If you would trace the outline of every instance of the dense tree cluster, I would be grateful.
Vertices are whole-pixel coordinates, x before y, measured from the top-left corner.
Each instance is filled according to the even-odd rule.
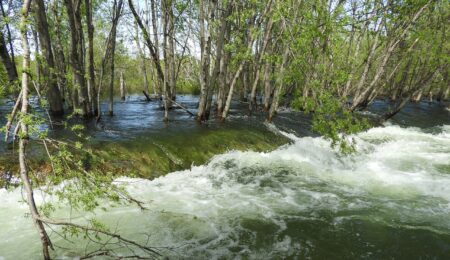
[[[385,118],[393,116],[410,100],[417,101],[424,97],[440,101],[449,97],[448,73],[449,46],[446,27],[449,16],[449,3],[445,1],[406,1],[322,0],[312,1],[298,0],[228,1],[130,0],[101,1],[95,0],[33,0],[31,6],[29,37],[33,39],[31,81],[47,98],[50,112],[55,115],[62,115],[65,110],[78,109],[85,118],[99,115],[99,102],[102,96],[109,96],[109,115],[113,114],[113,100],[118,78],[116,74],[125,72],[125,78],[130,78],[130,86],[136,91],[144,91],[147,97],[162,97],[167,119],[178,90],[182,92],[186,85],[197,88],[200,95],[197,116],[198,121],[208,120],[212,112],[222,119],[227,117],[232,99],[248,102],[249,112],[261,109],[267,111],[270,121],[280,106],[316,111],[327,96],[338,99],[343,108],[352,111],[365,108],[377,98],[388,98],[393,101],[391,110],[386,112]],[[10,93],[17,93],[18,72],[23,52],[16,38],[21,30],[19,23],[20,5],[15,1],[1,1],[2,13],[0,43],[2,84],[12,83]]]

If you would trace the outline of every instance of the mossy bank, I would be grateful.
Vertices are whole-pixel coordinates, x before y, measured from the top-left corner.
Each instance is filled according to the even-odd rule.
[[[90,144],[85,143],[85,147],[93,149],[91,154],[80,151],[76,151],[87,170],[94,169],[98,172],[112,174],[116,176],[132,176],[150,179],[178,170],[188,169],[193,165],[202,165],[215,155],[234,150],[270,151],[290,141],[285,137],[274,133],[264,128],[240,127],[223,127],[219,128],[203,128],[199,131],[176,133],[168,133],[156,135],[141,134],[131,139],[115,141],[97,141]],[[31,142],[29,153],[29,161],[28,166],[37,178],[42,178],[51,172],[51,165],[44,147],[39,144]],[[18,176],[17,153],[11,145],[8,151],[0,157],[0,173],[2,174],[0,183],[3,187],[7,175]]]

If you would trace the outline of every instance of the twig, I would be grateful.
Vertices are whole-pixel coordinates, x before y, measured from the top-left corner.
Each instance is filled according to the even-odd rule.
[[[15,103],[15,105],[11,113],[7,123],[6,125],[5,142],[7,142],[9,134],[8,136],[8,134],[18,110],[20,105],[21,105],[22,91],[23,90],[21,90]]]
[[[124,243],[132,245],[137,247],[152,255],[159,256],[161,256],[161,254],[151,247],[144,245],[142,245],[132,240],[125,238],[118,234],[109,232],[108,231],[92,227],[85,226],[69,222],[59,221],[57,221],[40,217],[38,217],[38,220],[43,222],[43,223],[60,226],[68,226],[76,228],[81,230],[99,233],[107,236],[115,238]]]

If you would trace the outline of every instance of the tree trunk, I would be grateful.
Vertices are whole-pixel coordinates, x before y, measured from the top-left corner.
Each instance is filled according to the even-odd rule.
[[[38,36],[38,34],[36,30],[32,28],[31,30],[32,32],[34,44],[35,50],[34,48],[35,64],[35,69],[36,79],[35,81],[37,85],[37,88],[40,92],[41,84],[41,60],[39,48],[40,46]]]
[[[169,74],[167,75],[169,84],[168,87],[168,95],[170,98],[168,107],[171,108],[172,106],[172,100],[176,100],[176,83],[175,76],[176,78],[175,69],[175,51],[174,47],[175,47],[174,43],[175,39],[175,25],[173,9],[174,7],[173,0],[166,0],[167,5],[167,9],[166,9],[168,21],[167,39],[168,43],[167,48],[168,54],[168,58],[167,62]]]
[[[220,118],[222,116],[225,99],[226,89],[227,84],[228,66],[231,54],[230,52],[224,50],[223,58],[220,63],[220,70],[218,82],[218,86],[219,88],[217,98],[217,114]],[[227,34],[228,36],[229,29],[227,30]]]
[[[153,34],[155,53],[156,58],[159,60],[160,51],[159,48],[159,40],[157,22],[156,7],[155,0],[150,0],[151,10],[152,24]],[[161,84],[163,82],[161,78],[157,75],[157,76],[153,78],[157,80],[153,80],[154,90],[157,89],[160,96],[162,95]],[[156,65],[155,68],[157,70]]]
[[[123,72],[121,72],[120,77],[120,88],[121,100],[124,101],[126,100],[126,95],[125,82]]]
[[[277,111],[279,103],[280,96],[284,85],[284,75],[285,67],[287,62],[289,50],[290,49],[286,47],[286,48],[283,54],[282,63],[279,71],[279,75],[277,77],[277,83],[274,94],[272,104],[270,108],[269,114],[268,117],[268,122],[272,122],[273,118]]]
[[[223,111],[221,120],[224,121],[226,118],[228,114],[230,107],[233,94],[236,83],[243,69],[245,62],[242,62],[238,68],[238,69],[234,75],[233,79],[230,85],[230,87],[227,98],[225,104],[224,110]]]
[[[89,76],[88,81],[89,85],[88,86],[90,101],[90,106],[92,107],[93,115],[98,117],[97,93],[95,79],[94,55],[94,27],[92,21],[92,0],[85,0],[86,18],[87,27],[88,35],[88,54]]]
[[[17,80],[18,78],[17,67],[16,69],[14,50],[12,40],[11,32],[9,24],[9,22],[3,21],[5,24],[7,32],[7,39],[11,53],[9,54],[7,49],[6,46],[6,42],[4,38],[3,32],[4,31],[0,30],[0,58],[2,61],[4,65],[8,75],[8,79],[10,83],[11,83]],[[2,13],[2,17],[3,19],[7,19],[6,13],[5,13],[3,5],[3,0],[0,0],[0,8]]]
[[[54,59],[50,35],[47,20],[45,6],[43,0],[34,0],[34,12],[35,16],[36,26],[39,36],[41,50],[45,59],[46,64],[42,68],[44,69],[42,70],[46,86],[47,100],[49,104],[50,109],[49,110],[51,114],[56,116],[60,116],[64,114],[63,105],[61,94],[58,85],[57,77],[55,73],[56,69]]]
[[[161,82],[165,81],[164,80],[164,72],[163,72],[159,57],[158,49],[157,45],[155,45],[151,39],[149,34],[135,8],[132,0],[128,0],[129,6],[132,13],[141,30],[144,37],[145,42],[149,50],[156,68],[157,74]]]
[[[262,67],[262,62],[267,45],[268,44],[271,30],[272,29],[273,21],[272,17],[269,17],[269,19],[266,25],[265,30],[263,41],[263,44],[260,52],[256,58],[257,60],[256,68],[256,73],[254,81],[252,85],[250,100],[249,105],[249,111],[252,111],[255,107],[256,109],[256,91],[258,84]]]
[[[28,124],[22,120],[20,122],[20,129],[21,131],[19,143],[19,158],[20,174],[26,193],[27,201],[33,222],[38,230],[42,246],[43,254],[44,259],[50,259],[49,248],[51,244],[43,224],[40,220],[40,216],[37,209],[34,198],[33,191],[29,177],[26,162],[26,148],[28,136]],[[28,16],[30,8],[31,0],[24,0],[21,12],[21,28],[26,28],[21,30],[21,37],[23,53],[22,70],[23,68],[22,77],[22,101],[21,112],[23,116],[28,115],[28,94],[29,76],[27,72],[30,67],[30,56],[29,45],[27,35],[27,30]]]
[[[114,91],[114,87],[115,65],[115,61],[114,63],[115,58],[116,36],[118,22],[122,12],[123,2],[122,0],[114,0],[113,9],[113,14],[112,27],[110,33],[110,37],[108,43],[108,47],[110,50],[110,61],[109,66],[110,64],[109,70],[110,74],[109,83],[109,116],[113,116],[113,111]]]
[[[80,10],[81,8],[81,0],[64,0],[65,5],[67,10],[69,23],[71,34],[71,51],[70,49],[71,56],[71,63],[75,80],[75,89],[79,89],[80,95],[78,98],[80,104],[81,102],[82,114],[85,117],[92,117],[91,107],[89,105],[89,98],[87,86],[85,77],[84,56],[83,42],[84,38],[82,27]]]
[[[221,121],[225,120],[228,114],[230,107],[233,94],[235,86],[244,67],[246,63],[245,59],[243,62],[242,60],[235,74],[234,75],[232,82],[231,82],[224,109],[221,117]],[[255,25],[251,24],[248,29],[248,34],[246,50],[247,52],[251,51],[251,48],[253,44],[253,36],[251,32],[251,31],[254,26]]]
[[[228,32],[230,28],[229,22],[227,21],[232,11],[232,5],[229,1],[226,6],[226,10],[224,10],[221,17],[219,30],[217,32],[216,51],[216,55],[214,68],[210,82],[211,87],[208,93],[207,103],[206,104],[205,119],[208,120],[210,115],[213,95],[215,91],[220,84],[221,70],[223,70],[222,65],[224,58],[225,60],[225,55],[224,51],[225,41],[229,39],[227,39]],[[223,91],[220,86],[216,97],[219,101],[219,95],[222,95]],[[216,7],[213,9],[217,9],[217,5]]]
[[[264,111],[269,111],[270,107],[270,103],[272,92],[272,86],[270,77],[271,71],[271,64],[270,62],[266,62],[264,69]]]
[[[7,73],[9,83],[10,82],[11,83],[15,82],[18,78],[16,67],[14,63],[13,63],[10,55],[9,55],[3,33],[0,29],[0,58],[4,66]]]
[[[145,54],[142,48],[141,47],[139,37],[139,29],[137,23],[135,23],[135,25],[136,35],[135,40],[138,50],[141,61],[141,70],[143,74],[144,84],[144,92],[146,93],[147,101],[151,101],[150,100],[148,97],[149,93],[149,85],[148,81],[146,64],[145,59]],[[155,91],[155,86],[154,89]]]
[[[57,74],[58,84],[60,91],[63,104],[64,106],[64,101],[67,101],[68,106],[71,107],[71,103],[70,92],[67,88],[66,67],[66,61],[62,44],[60,27],[61,23],[60,16],[58,12],[59,8],[56,1],[52,3],[51,9],[53,14],[55,29],[55,38],[53,48],[55,52],[55,62],[57,70]]]
[[[211,48],[211,44],[212,40],[210,32],[210,28],[205,28],[205,22],[209,24],[213,21],[215,9],[217,1],[212,2],[213,6],[209,6],[209,15],[205,17],[205,10],[209,1],[200,0],[199,7],[200,8],[199,13],[200,40],[201,59],[200,76],[200,94],[197,118],[198,121],[204,121],[206,118],[206,108],[208,97],[208,92],[211,87],[210,82],[210,70]]]

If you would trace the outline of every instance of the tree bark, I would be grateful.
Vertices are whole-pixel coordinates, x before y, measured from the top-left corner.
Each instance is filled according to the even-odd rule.
[[[49,248],[51,244],[37,209],[34,198],[32,185],[28,175],[28,171],[26,163],[26,148],[28,136],[28,125],[21,119],[20,124],[21,135],[19,142],[19,158],[20,174],[27,196],[27,201],[33,222],[38,230],[42,246],[42,250],[44,259],[50,259]],[[22,102],[21,111],[22,115],[25,116],[28,114],[28,92],[29,78],[28,71],[30,67],[30,56],[29,45],[27,35],[27,23],[31,2],[31,0],[24,0],[21,12],[21,27],[26,29],[21,30],[21,37],[23,53],[23,57],[22,66],[23,70],[22,75],[22,97],[21,104]]]
[[[280,67],[279,75],[277,77],[277,84],[274,93],[272,104],[270,108],[268,118],[268,122],[272,122],[273,118],[277,111],[279,103],[281,92],[284,86],[284,77],[285,67],[287,62],[289,50],[290,49],[286,47],[286,48],[283,54],[282,63]]]
[[[154,44],[150,37],[150,36],[141,19],[136,11],[132,0],[128,0],[129,6],[136,21],[143,34],[145,42],[149,50],[153,60],[155,66],[157,71],[157,74],[161,82],[164,82],[164,75],[160,61],[158,51],[157,45]]]
[[[260,52],[256,58],[257,60],[256,69],[256,73],[253,84],[252,85],[251,93],[249,105],[249,111],[251,111],[256,108],[256,91],[258,84],[260,76],[261,71],[263,66],[261,65],[267,45],[268,44],[271,30],[272,29],[273,21],[272,17],[269,17],[269,19],[266,25],[264,35],[262,48]]]
[[[226,57],[224,48],[225,44],[225,41],[229,41],[227,35],[229,34],[230,24],[228,21],[229,16],[231,15],[232,10],[232,6],[231,1],[227,3],[226,8],[221,15],[220,26],[217,32],[216,53],[214,69],[212,75],[210,84],[211,86],[210,91],[208,91],[208,95],[205,114],[205,119],[208,120],[210,115],[213,95],[219,84],[219,87],[216,98],[218,102],[220,97],[223,93],[223,88],[220,87],[221,76],[222,72],[225,68],[222,66],[229,66],[224,64]],[[218,112],[219,115],[222,112]]]
[[[159,49],[159,45],[158,26],[157,27],[156,5],[155,0],[150,0],[151,10],[151,14],[153,34],[155,53],[157,59],[159,60],[160,51]],[[160,77],[157,76],[153,78],[157,80],[153,80],[154,90],[157,89],[160,96],[162,95],[161,84],[163,82]],[[157,70],[156,66],[155,67]],[[156,95],[156,90],[155,93]]]
[[[200,43],[201,56],[200,79],[200,94],[197,118],[198,121],[205,121],[206,108],[208,97],[208,92],[211,87],[210,82],[211,77],[210,72],[211,48],[211,44],[212,40],[210,32],[211,28],[206,28],[205,22],[210,26],[213,21],[214,17],[215,8],[217,7],[217,1],[211,1],[212,6],[209,6],[209,13],[206,17],[205,12],[206,6],[209,1],[200,0],[199,7],[199,11]]]
[[[82,115],[87,118],[92,116],[91,106],[89,106],[89,98],[87,86],[85,77],[84,54],[83,43],[84,37],[82,27],[80,10],[81,8],[81,0],[64,0],[65,5],[67,10],[69,23],[71,34],[71,63],[75,80],[76,86],[74,92],[78,92],[75,90],[78,88],[81,95],[75,100],[80,102],[82,110]]]
[[[0,58],[4,66],[7,73],[9,83],[10,82],[11,83],[15,82],[18,78],[16,67],[14,63],[13,63],[10,55],[7,49],[6,44],[3,33],[0,29]]]
[[[98,116],[97,94],[95,79],[94,53],[94,27],[92,21],[92,0],[85,0],[86,18],[87,27],[88,35],[88,59],[89,71],[88,86],[90,101],[90,106],[94,116]]]
[[[144,90],[147,101],[150,101],[149,96],[149,85],[148,81],[146,64],[145,59],[145,54],[142,48],[141,48],[139,36],[139,29],[137,23],[135,23],[135,27],[136,33],[135,40],[138,50],[141,62],[141,71],[143,75],[144,83]],[[154,88],[153,87],[155,95],[156,94],[155,87]]]
[[[270,77],[272,68],[270,67],[272,66],[270,62],[266,62],[264,69],[264,77],[263,75],[264,83],[264,111],[269,111],[270,107],[270,103],[272,92],[272,86]]]
[[[49,104],[49,110],[52,115],[56,116],[60,116],[64,114],[63,105],[61,94],[58,85],[57,77],[55,73],[56,69],[55,64],[50,35],[48,26],[45,6],[43,0],[34,0],[34,11],[37,31],[39,35],[39,39],[41,50],[45,59],[46,64],[42,66],[42,70],[44,78],[46,85],[47,100]]]
[[[120,88],[121,100],[124,101],[126,100],[126,95],[125,82],[123,72],[121,72],[120,77]]]
[[[114,91],[115,61],[114,63],[115,58],[116,36],[118,22],[122,12],[123,2],[122,0],[114,0],[113,9],[113,14],[112,27],[110,33],[110,37],[107,45],[110,50],[110,61],[109,66],[110,64],[109,70],[110,74],[109,83],[109,116],[113,116],[113,107],[114,95]]]
[[[3,33],[0,29],[0,58],[4,64],[6,70],[8,75],[8,79],[10,83],[11,83],[17,80],[18,78],[17,68],[16,68],[14,51],[10,27],[8,22],[5,23],[5,24],[7,32],[7,38],[10,50],[10,55],[6,47],[6,44]],[[0,8],[2,13],[2,17],[3,19],[7,18],[3,5],[3,0],[0,0]]]
[[[55,29],[55,38],[53,48],[55,52],[55,62],[57,70],[57,73],[56,73],[63,103],[64,105],[64,101],[67,101],[68,106],[71,107],[71,98],[70,92],[67,88],[66,67],[66,60],[62,43],[61,28],[61,18],[58,12],[59,9],[57,0],[52,3],[51,9],[53,14]]]

